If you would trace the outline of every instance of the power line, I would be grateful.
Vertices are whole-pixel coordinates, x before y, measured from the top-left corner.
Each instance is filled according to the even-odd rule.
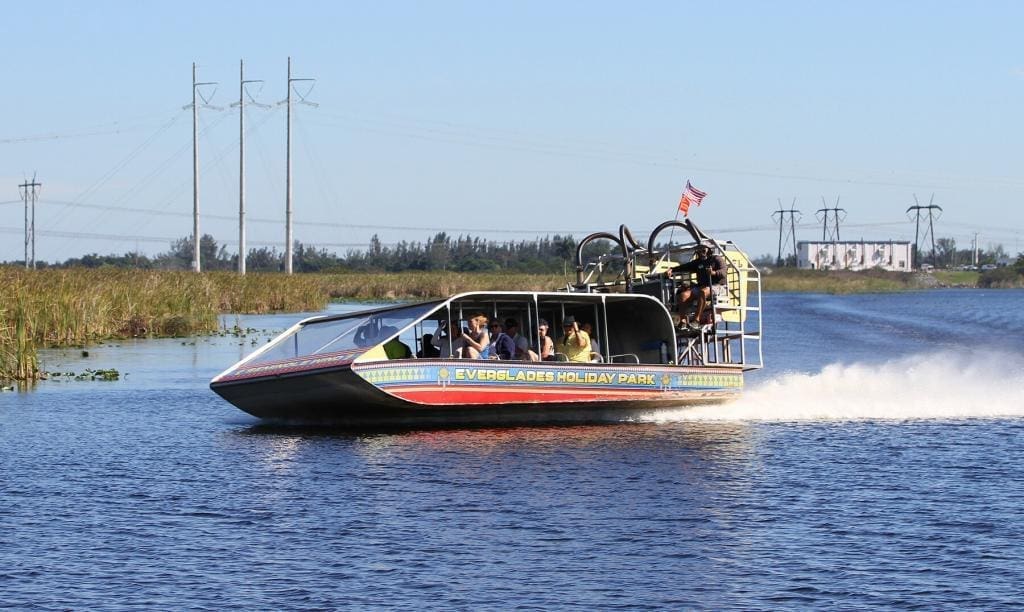
[[[364,224],[336,222],[321,220],[314,220],[294,223],[299,226],[401,231],[469,232],[476,233],[520,235],[524,234],[545,235],[557,234],[562,235],[586,235],[600,230],[594,228],[578,229],[527,228],[521,229],[473,227],[395,225]],[[41,199],[41,203],[87,209],[92,209],[158,216],[189,217],[191,213],[169,209],[163,210],[87,203],[61,200]],[[777,224],[766,225],[740,226],[707,229],[712,233],[727,234],[768,231],[777,229]],[[859,229],[869,228],[900,227],[905,226],[905,221],[883,221],[862,223],[844,223],[844,227]],[[253,223],[280,224],[281,218],[248,217],[248,221]],[[230,215],[202,214],[203,219],[231,221],[238,218]],[[797,229],[812,229],[820,226],[816,223],[797,223],[793,227]],[[1007,228],[1000,228],[1002,232],[1024,231],[1019,229]],[[21,203],[21,200],[0,203],[0,205]],[[963,227],[976,227],[970,224]],[[993,232],[997,228],[988,228]]]
[[[319,120],[312,121],[318,124],[430,141],[476,147],[523,151],[543,154],[629,163],[645,166],[664,167],[720,174],[831,183],[918,188],[938,188],[931,177],[924,177],[928,184],[916,180],[898,181],[869,177],[865,178],[817,176],[807,174],[770,172],[694,164],[682,164],[677,158],[668,159],[669,153],[664,154],[640,152],[636,154],[625,152],[621,145],[611,145],[611,150],[602,150],[600,142],[592,146],[555,143],[516,134],[510,136],[446,121],[429,121],[437,127],[423,127],[415,124],[322,113],[327,118],[333,117],[341,123]],[[951,177],[959,181],[992,183],[1000,182],[1017,187],[1024,185],[1019,179],[1007,177]],[[952,178],[944,174],[939,180]]]
[[[16,137],[11,137],[0,139],[0,144],[18,144],[84,137],[88,137],[122,133],[139,130],[147,127],[150,123],[141,123],[137,125],[125,125],[127,121],[141,121],[160,116],[156,114],[149,115],[122,121],[107,122],[79,129],[71,129],[55,132]]]
[[[324,221],[308,221],[304,222],[295,222],[295,225],[310,227],[321,227],[405,231],[469,232],[500,234],[588,234],[598,230],[567,230],[533,229],[475,228],[444,226],[431,227],[427,226],[380,225],[368,224],[358,224]],[[190,217],[191,213],[172,210],[163,210],[105,205],[56,200],[41,200],[45,203],[80,208],[136,213],[158,216]],[[275,218],[249,217],[247,221],[257,223],[280,224],[282,219]],[[202,214],[202,219],[235,220],[237,216],[212,214]]]
[[[182,238],[177,238],[140,235],[129,235],[49,230],[43,230],[38,233],[43,236],[61,238],[71,238],[101,240],[130,241],[153,243],[172,243]],[[319,242],[308,245],[319,247],[354,248],[366,247],[368,243],[348,243]],[[260,246],[270,246],[275,247],[284,246],[280,241],[253,241],[252,244]],[[0,233],[22,233],[22,229],[13,227],[0,226]],[[218,241],[218,244],[233,245],[238,243],[233,240]],[[393,247],[398,246],[399,242],[392,243],[381,243],[385,246]]]

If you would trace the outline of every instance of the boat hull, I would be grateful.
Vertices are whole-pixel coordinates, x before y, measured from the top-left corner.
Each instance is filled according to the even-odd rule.
[[[604,420],[620,418],[629,411],[719,403],[733,398],[742,390],[742,371],[724,368],[549,362],[543,363],[431,359],[375,361],[300,371],[290,370],[280,374],[239,377],[211,384],[214,391],[239,408],[262,419],[281,422],[363,425],[393,423],[407,425]]]

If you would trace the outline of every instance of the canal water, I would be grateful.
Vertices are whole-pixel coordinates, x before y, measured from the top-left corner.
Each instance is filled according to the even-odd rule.
[[[662,410],[600,425],[372,432],[277,428],[262,425],[209,392],[209,379],[300,316],[227,317],[224,324],[250,330],[242,336],[125,342],[43,355],[48,370],[119,369],[118,381],[46,381],[31,391],[0,393],[0,608],[56,609],[234,609],[373,608],[434,609],[873,608],[976,609],[1018,608],[1024,592],[1024,291],[944,290],[890,295],[766,295],[765,370],[750,377],[745,398],[726,406]]]

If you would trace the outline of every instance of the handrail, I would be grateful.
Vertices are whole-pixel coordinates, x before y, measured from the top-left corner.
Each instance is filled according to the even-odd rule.
[[[633,363],[638,364],[640,363],[639,359],[637,355],[632,353],[628,353],[626,354],[622,354],[610,355],[609,360],[610,363]],[[631,360],[623,360],[621,361],[617,358],[631,358]]]
[[[583,256],[583,248],[590,242],[600,239],[608,239],[618,244],[625,254],[625,248],[620,238],[613,235],[607,232],[596,232],[582,239],[577,246],[576,255],[576,264],[577,284],[583,285],[584,280],[583,275],[584,271]]]
[[[670,220],[662,223],[653,230],[648,240],[647,248],[649,259],[649,264],[652,269],[656,263],[654,257],[656,239],[659,233],[670,227],[680,227],[688,232],[695,242],[699,242],[705,235],[691,223],[688,218],[684,223],[677,220]]]

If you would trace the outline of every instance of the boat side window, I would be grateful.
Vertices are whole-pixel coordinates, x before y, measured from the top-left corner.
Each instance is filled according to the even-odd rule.
[[[479,356],[488,359],[500,359],[511,354],[511,360],[538,360],[537,314],[531,296],[476,295],[450,303],[451,317],[447,321],[440,311],[429,330],[424,321],[424,331],[429,332],[430,337],[427,341],[433,348],[425,351],[431,353],[436,349],[438,358],[466,358]],[[464,336],[468,336],[484,343],[483,349],[479,349]],[[513,352],[509,346],[509,341],[515,344],[517,350]],[[506,328],[509,320],[516,324]],[[501,334],[508,335],[507,340],[501,338]],[[501,327],[500,332],[495,324]]]
[[[606,353],[611,362],[628,363],[655,364],[664,363],[666,359],[666,352],[671,345],[673,336],[671,319],[663,307],[652,301],[625,300],[621,301],[609,300],[607,307],[607,337],[603,339],[602,351]]]
[[[302,325],[290,334],[282,335],[273,344],[250,363],[264,363],[312,355],[321,355],[337,353],[356,353],[367,350],[388,340],[432,308],[436,308],[436,303],[426,303],[398,309],[387,310],[361,315],[313,320]],[[411,347],[412,331],[402,333],[401,341]]]

